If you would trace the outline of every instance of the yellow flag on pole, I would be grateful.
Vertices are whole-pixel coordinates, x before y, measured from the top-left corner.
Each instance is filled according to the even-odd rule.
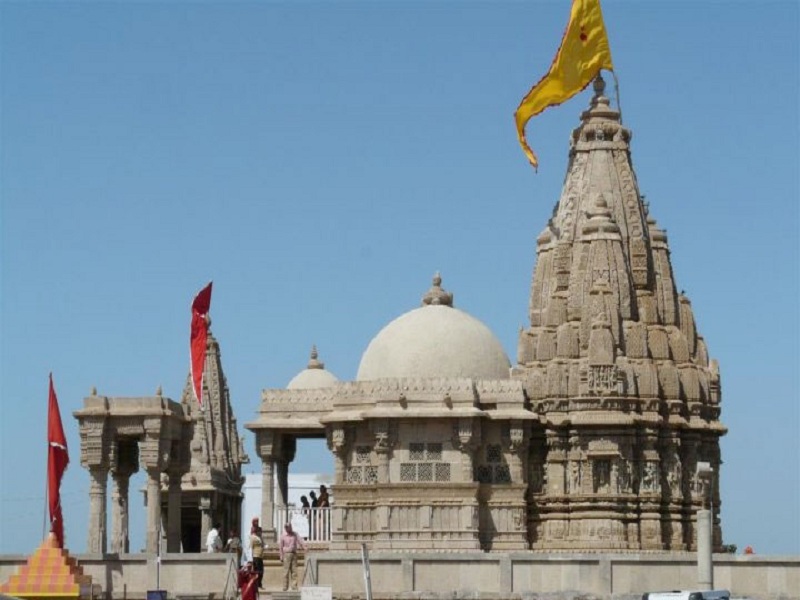
[[[556,55],[548,72],[539,82],[534,85],[521,102],[515,114],[518,137],[523,150],[534,168],[538,167],[538,160],[527,142],[524,129],[529,119],[548,108],[562,103],[583,90],[602,69],[613,70],[610,48],[600,6],[599,0],[573,0],[569,22]]]

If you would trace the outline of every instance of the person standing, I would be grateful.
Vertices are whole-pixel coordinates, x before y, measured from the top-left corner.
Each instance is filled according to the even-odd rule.
[[[251,555],[253,566],[253,570],[257,575],[257,585],[258,589],[263,589],[262,583],[264,570],[263,555],[263,541],[261,536],[262,532],[261,528],[254,524],[251,530],[250,540]]]
[[[316,527],[318,538],[324,540],[329,538],[328,534],[330,527],[330,510],[318,510]],[[330,508],[330,501],[326,486],[324,485],[320,485],[319,492],[320,492],[317,501],[317,508],[322,509],[326,509]]]
[[[206,544],[207,553],[212,553],[221,552],[223,546],[219,531],[221,527],[220,523],[215,523],[207,535]]]
[[[309,536],[311,540],[317,540],[317,520],[318,511],[314,510],[318,507],[318,499],[316,494],[313,490],[309,492],[309,497],[311,498],[310,525],[310,529]]]
[[[224,550],[227,552],[236,554],[236,563],[237,567],[241,564],[242,550],[242,546],[241,541],[238,535],[234,529],[229,532],[229,537],[225,546]]]
[[[284,581],[283,590],[287,591],[289,588],[290,577],[292,582],[292,590],[298,590],[297,575],[297,554],[300,549],[305,550],[306,546],[302,540],[292,529],[291,522],[284,525],[284,530],[279,542],[279,551],[280,559],[283,565],[284,575]]]
[[[253,566],[252,562],[247,562],[238,572],[237,577],[237,581],[241,596],[241,600],[258,600],[257,577],[257,573],[253,570]]]

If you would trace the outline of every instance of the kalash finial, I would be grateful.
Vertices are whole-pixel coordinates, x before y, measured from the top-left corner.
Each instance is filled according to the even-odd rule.
[[[599,71],[594,80],[593,84],[593,88],[595,93],[595,97],[599,97],[604,96],[605,92],[606,82]]]
[[[324,369],[324,363],[318,360],[318,354],[317,350],[316,345],[312,345],[309,362],[307,366],[308,369]]]
[[[438,270],[433,277],[432,286],[422,298],[422,305],[425,306],[434,305],[453,306],[453,294],[448,292],[441,287],[442,278]]]

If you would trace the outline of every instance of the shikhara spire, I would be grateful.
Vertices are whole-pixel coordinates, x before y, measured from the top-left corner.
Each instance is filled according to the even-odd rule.
[[[720,463],[719,438],[726,430],[720,423],[720,376],[715,362],[709,362],[706,344],[697,331],[691,305],[686,295],[676,290],[666,233],[657,225],[639,191],[630,156],[630,131],[621,125],[618,112],[610,107],[602,77],[594,82],[595,94],[572,135],[569,166],[561,197],[549,222],[537,240],[537,255],[529,306],[530,327],[520,332],[515,377],[522,379],[533,410],[543,415],[545,425],[533,450],[544,462],[538,481],[532,482],[542,520],[535,530],[534,548],[584,547],[589,531],[603,523],[607,539],[595,542],[602,548],[683,549],[692,536],[692,506],[699,502],[693,479],[697,461],[709,461],[717,472]],[[609,520],[598,513],[609,510],[608,501],[620,515]],[[603,490],[602,502],[583,497]],[[714,541],[722,543],[718,521]],[[632,537],[629,527],[635,523],[639,532]],[[718,490],[714,489],[715,507],[719,507]]]

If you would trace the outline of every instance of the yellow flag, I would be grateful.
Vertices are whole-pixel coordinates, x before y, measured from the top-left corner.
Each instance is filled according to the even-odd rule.
[[[547,74],[537,83],[531,89],[521,102],[515,114],[518,137],[524,151],[534,168],[538,167],[538,160],[526,141],[524,129],[529,119],[543,111],[550,106],[561,104],[584,89],[602,69],[613,70],[611,55],[599,0],[573,0],[570,18],[559,49]]]

